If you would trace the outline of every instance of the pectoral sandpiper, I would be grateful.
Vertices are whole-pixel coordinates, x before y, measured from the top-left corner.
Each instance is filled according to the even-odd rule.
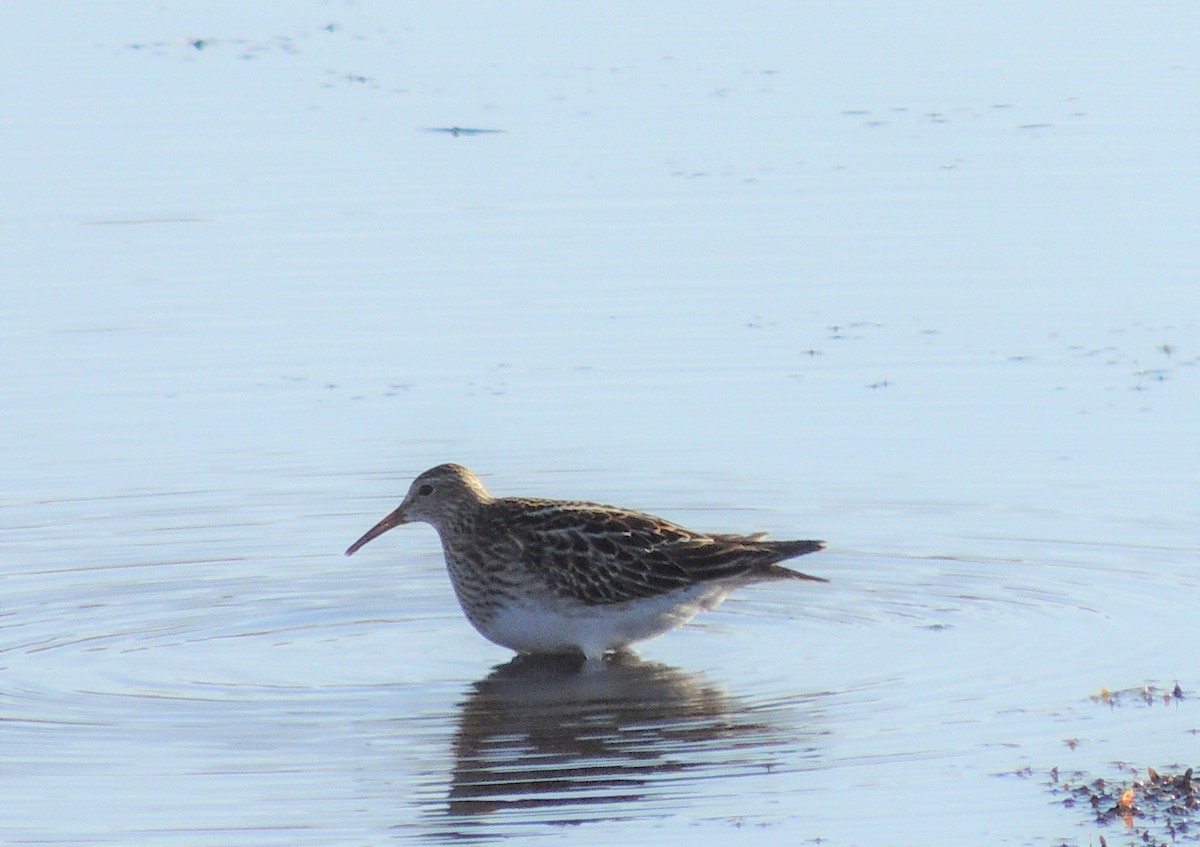
[[[782,579],[828,581],[780,566],[776,563],[824,548],[822,540],[768,541],[763,533],[748,536],[698,533],[657,517],[626,509],[586,502],[492,496],[473,472],[457,464],[442,464],[417,476],[400,505],[347,549],[346,556],[393,527],[410,522],[427,522],[439,532],[449,573],[459,601],[469,621],[487,639],[521,653],[579,652],[591,660],[683,625],[702,609],[714,609],[733,589],[755,582]]]

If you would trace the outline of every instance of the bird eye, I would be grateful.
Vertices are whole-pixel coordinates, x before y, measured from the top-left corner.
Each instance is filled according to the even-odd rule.
[[[418,490],[418,494],[422,496],[426,496],[432,493],[433,489],[432,485],[425,484]]]

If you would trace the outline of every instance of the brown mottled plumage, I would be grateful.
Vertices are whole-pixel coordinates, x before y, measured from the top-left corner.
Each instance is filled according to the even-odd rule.
[[[596,503],[515,497],[494,499],[472,471],[455,464],[441,464],[416,478],[401,505],[346,550],[348,556],[376,537],[399,524],[421,521],[431,524],[439,533],[452,583],[468,619],[488,639],[522,653],[580,651],[590,659],[680,626],[702,609],[713,609],[735,588],[753,582],[778,579],[826,580],[778,566],[778,562],[822,549],[823,541],[767,541],[763,532],[752,536],[703,534],[650,515]]]

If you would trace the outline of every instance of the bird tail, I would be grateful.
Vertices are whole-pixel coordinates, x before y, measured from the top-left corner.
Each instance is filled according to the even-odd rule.
[[[769,545],[778,556],[775,562],[782,561],[824,549],[825,542],[816,540],[761,542]],[[783,579],[802,580],[828,583],[828,579],[811,575],[784,567],[772,563],[758,573],[766,579]]]
[[[801,580],[828,583],[829,579],[811,575],[776,565],[770,565],[757,573],[754,577],[766,580],[784,579],[795,580]]]
[[[779,556],[778,561],[782,561],[822,550],[826,546],[824,541],[816,540],[802,540],[798,541],[782,541],[766,542]]]

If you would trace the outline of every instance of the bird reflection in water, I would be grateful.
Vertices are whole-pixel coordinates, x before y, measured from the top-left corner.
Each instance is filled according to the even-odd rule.
[[[597,820],[628,820],[670,814],[686,794],[694,802],[698,782],[703,779],[732,778],[816,767],[818,730],[813,728],[823,694],[800,695],[753,704],[734,698],[702,678],[659,663],[644,662],[632,654],[616,654],[598,669],[572,657],[517,657],[474,685],[461,705],[446,806],[441,806],[442,826],[463,827],[456,836],[484,835],[478,828],[527,824],[573,824]]]

